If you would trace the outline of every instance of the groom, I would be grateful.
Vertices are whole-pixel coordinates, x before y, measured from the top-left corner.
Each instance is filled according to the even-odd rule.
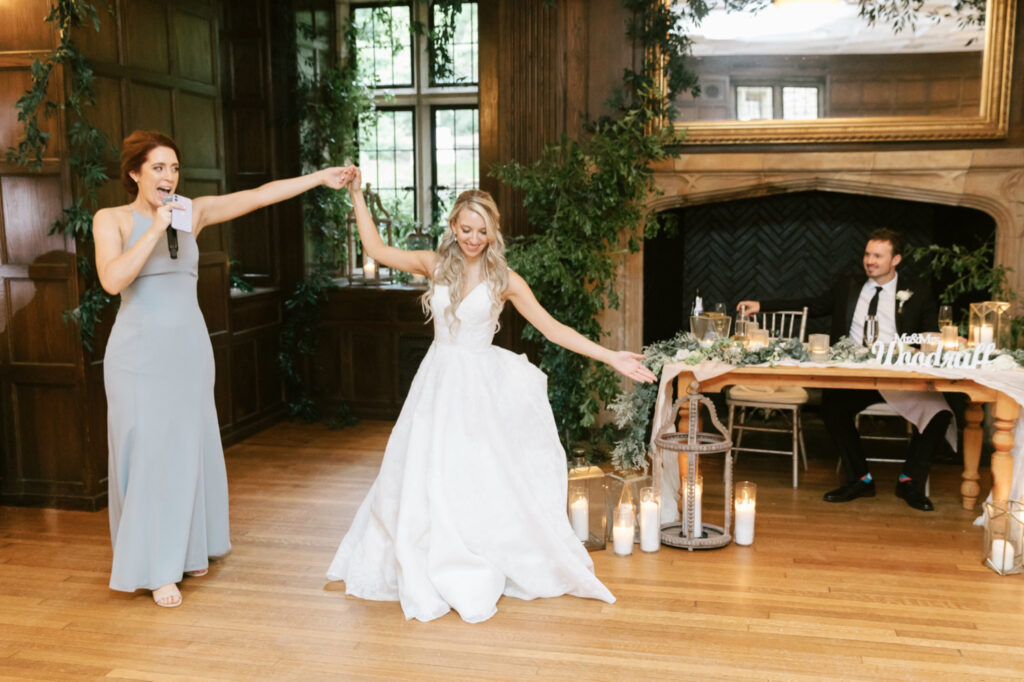
[[[831,339],[847,336],[856,344],[862,344],[867,316],[874,316],[878,324],[877,338],[887,341],[901,334],[927,331],[937,329],[936,304],[928,283],[897,274],[897,267],[902,259],[903,240],[898,232],[881,227],[869,235],[863,258],[863,272],[853,272],[839,277],[827,293],[803,300],[741,301],[737,307],[745,306],[748,314],[763,310],[785,310],[807,306],[810,316],[831,315]],[[951,423],[952,414],[943,395],[929,392],[886,391],[884,396],[876,390],[824,389],[822,397],[822,416],[828,431],[839,449],[848,480],[844,485],[823,495],[826,502],[847,502],[860,497],[874,497],[876,492],[855,424],[856,415],[871,404],[886,401],[916,424],[927,424],[922,432],[915,428],[895,493],[917,510],[931,511],[935,508],[923,490],[929,474],[931,457]]]

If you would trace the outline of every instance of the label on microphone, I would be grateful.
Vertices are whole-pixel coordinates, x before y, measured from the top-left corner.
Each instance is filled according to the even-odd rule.
[[[192,232],[193,211],[192,200],[181,195],[175,194],[171,194],[165,200],[184,206],[184,210],[173,209],[171,215],[171,227],[179,231]]]

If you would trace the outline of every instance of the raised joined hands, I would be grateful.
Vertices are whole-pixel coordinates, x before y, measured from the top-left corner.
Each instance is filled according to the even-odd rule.
[[[324,169],[320,171],[322,176],[322,184],[332,189],[339,190],[345,187],[350,183],[353,167],[333,167]]]

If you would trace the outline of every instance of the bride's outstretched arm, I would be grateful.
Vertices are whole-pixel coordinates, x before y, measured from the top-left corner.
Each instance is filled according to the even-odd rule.
[[[352,166],[348,189],[351,197],[359,234],[365,253],[376,262],[388,267],[432,278],[437,256],[436,252],[423,250],[409,251],[385,244],[379,233],[367,206],[361,187],[361,172],[358,167]]]
[[[642,364],[643,355],[626,351],[613,351],[592,341],[570,327],[558,321],[549,314],[538,301],[525,281],[516,272],[509,270],[509,283],[506,296],[519,312],[550,341],[572,351],[606,363],[623,375],[636,381],[651,382],[656,381],[656,376]]]

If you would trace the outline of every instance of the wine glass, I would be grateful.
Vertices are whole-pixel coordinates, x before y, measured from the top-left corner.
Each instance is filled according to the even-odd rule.
[[[876,317],[872,315],[868,315],[865,321],[864,334],[864,345],[870,348],[873,346],[878,337],[878,321]]]
[[[940,305],[938,313],[938,326],[940,331],[945,327],[953,325],[953,319],[952,306],[948,305]]]

